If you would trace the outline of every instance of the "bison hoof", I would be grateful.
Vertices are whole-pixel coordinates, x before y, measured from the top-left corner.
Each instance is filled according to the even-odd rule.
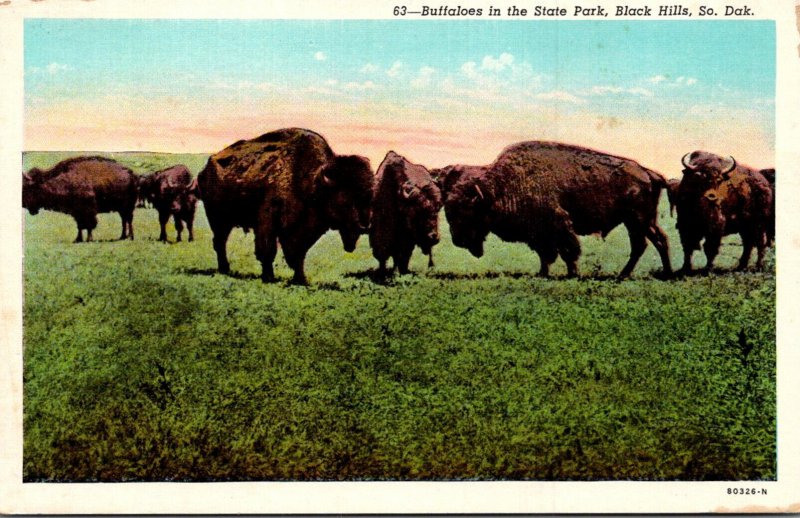
[[[307,278],[303,275],[296,275],[290,280],[291,284],[295,285],[304,286],[308,285]]]

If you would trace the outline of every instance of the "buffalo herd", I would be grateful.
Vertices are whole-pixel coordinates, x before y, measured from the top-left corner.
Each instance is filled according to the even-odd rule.
[[[241,140],[212,155],[196,179],[183,164],[141,176],[111,159],[94,156],[66,159],[47,171],[35,168],[23,174],[22,205],[33,215],[43,208],[72,215],[78,226],[76,241],[91,240],[99,212],[118,212],[122,220],[122,239],[133,238],[133,212],[138,203],[148,202],[158,211],[162,242],[167,240],[165,224],[173,217],[179,242],[184,225],[192,242],[195,205],[201,198],[212,231],[219,272],[230,273],[225,244],[234,226],[255,232],[255,254],[262,266],[262,281],[274,281],[273,264],[279,244],[296,283],[305,284],[304,260],[309,249],[327,230],[338,230],[345,250],[354,251],[359,236],[366,233],[381,277],[388,275],[387,262],[405,274],[414,248],[419,247],[433,266],[432,249],[439,242],[438,213],[443,206],[453,243],[480,258],[489,232],[504,241],[526,243],[540,258],[540,275],[545,276],[558,256],[566,263],[568,277],[577,276],[581,249],[578,235],[607,234],[621,224],[628,230],[631,255],[618,277],[629,277],[650,241],[659,253],[664,276],[672,275],[667,237],[657,222],[657,209],[662,189],[667,191],[672,214],[677,209],[677,226],[685,258],[678,275],[690,273],[692,254],[702,246],[706,256],[705,274],[712,268],[724,235],[740,234],[743,250],[737,269],[747,269],[753,248],[757,251],[756,268],[763,268],[765,249],[775,242],[775,169],[753,169],[729,157],[693,150],[682,157],[682,179],[672,181],[632,160],[573,145],[539,141],[522,142],[506,147],[490,165],[480,166],[459,164],[430,170],[390,150],[374,174],[366,157],[335,154],[321,135],[310,130],[294,128],[274,131],[250,140]]]

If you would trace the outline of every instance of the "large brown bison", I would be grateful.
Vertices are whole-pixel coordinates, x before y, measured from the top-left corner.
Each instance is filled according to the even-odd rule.
[[[193,223],[197,201],[196,190],[197,185],[187,167],[179,164],[139,178],[139,198],[150,202],[159,214],[160,232],[159,241],[167,242],[166,224],[172,216],[177,234],[176,241],[180,242],[183,229],[185,223],[188,233],[188,240],[193,242]]]
[[[670,208],[670,216],[674,216],[675,210],[677,206],[678,192],[681,180],[677,178],[674,178],[667,180],[667,192],[668,200]]]
[[[692,270],[691,259],[694,251],[699,250],[701,241],[707,260],[704,271],[709,272],[718,253],[722,237],[731,234],[741,234],[743,250],[737,269],[747,269],[753,247],[757,248],[757,267],[762,269],[766,242],[766,232],[771,211],[772,195],[769,183],[760,172],[738,163],[732,156],[727,158],[704,151],[694,151],[682,157],[683,175],[679,190],[677,226],[684,252],[684,263],[679,273],[688,273]]]
[[[76,220],[78,232],[75,242],[83,242],[83,230],[87,230],[86,241],[92,241],[92,231],[97,227],[97,213],[118,212],[122,220],[122,231],[120,239],[134,238],[132,221],[137,198],[137,182],[135,173],[113,160],[97,156],[72,158],[62,161],[49,170],[34,168],[23,174],[22,189],[22,204],[33,216],[41,209],[52,210],[70,215]]]
[[[402,274],[408,273],[408,264],[415,246],[419,246],[424,254],[429,255],[429,265],[432,265],[432,247],[439,242],[438,223],[438,213],[442,206],[442,202],[440,190],[425,167],[410,162],[399,155],[390,150],[377,170],[369,238],[373,254],[379,263],[379,274],[386,275],[386,263],[390,256],[393,260],[393,266]]]
[[[659,250],[665,274],[671,273],[667,237],[657,223],[657,208],[660,192],[667,184],[661,175],[631,160],[580,147],[558,143],[531,141],[516,144],[506,148],[491,165],[484,167],[452,166],[443,179],[444,205],[454,244],[467,249],[476,257],[483,255],[483,242],[490,231],[505,241],[526,243],[540,258],[540,275],[547,276],[551,265],[559,255],[566,263],[569,276],[578,276],[577,261],[581,251],[577,235],[600,233],[604,236],[621,223],[625,225],[629,233],[631,252],[629,260],[620,273],[620,277],[629,276],[646,248],[646,238]]]
[[[262,266],[262,281],[274,281],[273,262],[280,242],[287,263],[294,271],[293,283],[305,284],[304,262],[307,251],[329,229],[339,230],[345,251],[353,251],[360,235],[368,230],[374,177],[367,159],[359,156],[339,156],[334,154],[323,137],[309,130],[293,128],[274,131],[251,140],[240,140],[212,156],[198,178],[200,192],[211,229],[220,272],[229,272],[229,265],[226,255],[226,242],[233,227],[253,228],[255,232],[255,253]]]

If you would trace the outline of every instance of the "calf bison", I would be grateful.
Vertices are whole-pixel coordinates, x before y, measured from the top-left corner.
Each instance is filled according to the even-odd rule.
[[[51,210],[71,215],[77,223],[78,233],[75,242],[83,242],[83,230],[87,230],[86,241],[92,241],[92,231],[97,227],[97,213],[118,212],[122,220],[122,232],[119,239],[134,238],[133,225],[133,215],[137,199],[137,177],[132,171],[113,160],[97,156],[72,158],[62,161],[49,170],[34,168],[23,174],[22,189],[22,204],[33,216],[41,209]]]
[[[738,163],[733,157],[726,158],[704,151],[694,151],[682,157],[683,175],[679,190],[677,226],[684,252],[684,263],[678,273],[685,274],[692,270],[691,259],[694,251],[699,250],[701,241],[707,259],[705,271],[709,272],[718,253],[722,237],[737,233],[741,235],[743,250],[737,269],[741,270],[747,268],[753,247],[757,248],[757,267],[762,269],[766,242],[766,235],[771,212],[772,194],[769,183],[760,172]]]
[[[424,254],[429,255],[429,266],[432,266],[432,247],[439,242],[438,223],[438,213],[442,206],[441,191],[425,167],[410,162],[399,155],[390,150],[377,170],[373,198],[373,205],[369,237],[373,255],[379,261],[379,275],[386,275],[386,262],[390,256],[393,260],[393,265],[402,274],[408,273],[408,264],[415,246],[419,246]]]
[[[253,228],[255,233],[255,255],[262,265],[262,281],[274,281],[273,264],[279,242],[282,247],[286,262],[294,271],[293,282],[305,285],[304,262],[307,251],[329,229],[339,230],[345,251],[353,251],[360,235],[368,230],[374,177],[368,159],[358,156],[337,156],[322,136],[309,130],[293,128],[274,131],[251,140],[241,140],[210,157],[205,167],[198,177],[199,188],[211,229],[220,273],[230,272],[226,252],[226,242],[233,227]]]
[[[580,147],[558,143],[532,141],[519,143],[506,148],[491,165],[484,167],[451,166],[442,181],[445,211],[455,245],[467,249],[476,257],[482,256],[484,239],[490,231],[505,241],[526,243],[540,258],[540,275],[549,276],[549,268],[559,255],[566,263],[569,276],[578,276],[577,261],[581,251],[577,235],[600,233],[604,236],[621,223],[628,229],[631,246],[630,258],[618,276],[628,277],[646,248],[646,239],[650,240],[659,252],[665,274],[671,274],[667,237],[657,223],[657,207],[661,189],[666,187],[666,180],[660,175],[631,160]]]
[[[188,231],[188,240],[193,242],[193,223],[197,201],[196,191],[197,185],[187,167],[183,165],[175,165],[175,166],[141,177],[139,183],[139,198],[150,202],[158,212],[160,227],[159,241],[167,242],[166,224],[172,215],[177,234],[176,242],[181,242],[184,222]]]
[[[667,181],[667,192],[668,200],[670,208],[670,216],[674,216],[675,210],[677,206],[678,195],[678,191],[681,181],[680,179],[676,178],[672,178]]]

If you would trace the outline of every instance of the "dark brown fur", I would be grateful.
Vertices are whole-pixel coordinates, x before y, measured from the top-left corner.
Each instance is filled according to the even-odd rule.
[[[199,188],[211,229],[220,272],[230,271],[226,253],[226,242],[233,227],[254,228],[256,256],[262,265],[262,281],[274,281],[273,262],[280,242],[287,263],[294,271],[293,282],[305,284],[304,261],[307,251],[329,229],[339,230],[346,251],[354,251],[359,235],[367,231],[374,179],[368,159],[357,156],[336,156],[323,137],[309,130],[293,128],[271,132],[251,140],[237,142],[212,156],[198,178]]]
[[[674,216],[675,210],[677,206],[678,192],[681,180],[676,178],[671,179],[667,180],[667,194],[670,207],[670,216]]]
[[[408,264],[415,246],[419,246],[424,254],[431,256],[433,246],[439,242],[438,223],[438,213],[442,205],[440,189],[434,182],[427,169],[420,165],[414,164],[390,150],[377,170],[369,238],[374,257],[379,261],[379,270],[381,274],[386,274],[386,263],[390,256],[401,274],[408,273]]]
[[[679,273],[686,273],[692,271],[691,258],[694,251],[699,250],[701,241],[707,260],[705,270],[709,272],[718,253],[722,236],[739,233],[742,239],[743,251],[737,269],[747,268],[753,247],[757,248],[757,267],[762,269],[766,243],[766,232],[771,211],[772,193],[768,182],[760,172],[741,164],[736,164],[733,170],[726,172],[732,162],[712,153],[701,151],[694,151],[685,158],[689,166],[684,169],[679,194],[677,227],[679,231],[684,253],[684,263]]]
[[[193,242],[193,223],[197,201],[196,190],[196,185],[187,167],[180,164],[140,178],[139,187],[140,191],[139,197],[150,202],[158,212],[160,227],[159,241],[167,242],[166,224],[172,216],[177,233],[176,241],[180,242],[184,223],[188,231],[188,240]]]
[[[118,212],[122,220],[122,231],[120,239],[134,238],[132,221],[137,198],[137,182],[135,174],[129,169],[110,159],[93,156],[67,159],[57,164],[49,170],[32,169],[27,173],[23,173],[22,202],[31,214],[37,214],[40,209],[52,210],[68,214],[74,218],[78,227],[78,232],[75,242],[83,242],[83,230],[87,230],[86,241],[93,241],[92,232],[97,227],[97,213]]]
[[[770,215],[767,222],[766,231],[767,245],[770,246],[774,245],[775,239],[776,202],[776,193],[775,189],[776,183],[776,171],[773,167],[768,169],[762,169],[760,172],[767,180],[770,186],[772,195],[772,199]]]
[[[540,275],[549,275],[549,267],[559,255],[566,262],[570,277],[578,274],[577,261],[580,254],[580,245],[576,235],[599,233],[604,236],[620,224],[624,224],[629,232],[632,254],[619,276],[626,277],[631,273],[646,247],[647,238],[658,248],[665,273],[671,273],[667,237],[656,222],[659,194],[667,184],[663,177],[631,160],[580,147],[557,143],[532,141],[513,145],[505,149],[492,165],[484,167],[452,166],[442,181],[445,210],[455,245],[469,249],[477,258],[483,254],[483,242],[490,231],[505,241],[525,243],[540,256]]]

